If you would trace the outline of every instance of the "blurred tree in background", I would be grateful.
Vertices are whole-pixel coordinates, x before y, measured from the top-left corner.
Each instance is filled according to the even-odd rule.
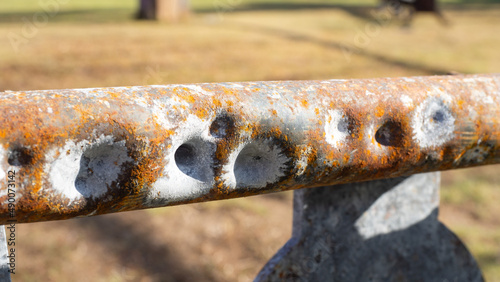
[[[140,0],[138,15],[137,14],[138,19],[153,20],[157,20],[171,22],[177,22],[189,14],[189,5],[188,0]]]

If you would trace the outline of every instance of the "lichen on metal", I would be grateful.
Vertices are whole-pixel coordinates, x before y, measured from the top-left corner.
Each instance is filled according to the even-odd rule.
[[[0,225],[9,220],[8,195],[8,172],[16,172],[15,215],[17,222],[34,222],[237,197],[263,193],[409,175],[416,173],[500,163],[500,75],[488,75],[391,78],[347,80],[217,83],[109,88],[6,92],[0,93]]]

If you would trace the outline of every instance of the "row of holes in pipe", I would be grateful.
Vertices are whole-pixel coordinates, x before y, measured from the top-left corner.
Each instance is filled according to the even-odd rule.
[[[253,186],[262,184],[269,180],[277,180],[280,173],[279,169],[283,167],[288,159],[281,154],[282,149],[265,140],[250,142],[240,151],[235,161],[233,170],[237,185]],[[188,176],[203,182],[211,181],[211,154],[214,148],[212,143],[199,139],[191,139],[178,147],[174,154],[174,158],[178,169]],[[401,123],[390,120],[381,125],[375,133],[375,139],[380,145],[398,147],[402,146],[404,132]],[[234,118],[224,114],[218,116],[212,123],[210,127],[210,134],[216,138],[224,138],[235,128]],[[9,152],[8,163],[13,166],[25,166],[31,164],[33,160],[31,150],[25,147],[16,147]],[[339,121],[336,127],[339,133],[352,133],[355,125],[349,117]],[[431,121],[436,124],[445,123],[450,113],[445,110],[436,110],[430,117]],[[83,159],[88,163],[92,161],[85,154]],[[113,163],[100,164],[104,167],[113,166]],[[104,158],[98,162],[103,163]],[[83,170],[86,166],[81,165]]]
[[[281,148],[276,148],[268,142],[260,140],[249,143],[241,150],[236,159],[233,170],[236,180],[237,186],[253,186],[256,184],[264,184],[267,180],[278,179],[279,168],[284,167],[287,160],[282,154],[280,158]],[[210,170],[211,166],[206,165],[206,152],[210,147],[207,142],[200,139],[192,139],[178,147],[175,153],[175,161],[179,169],[187,175],[203,182],[209,181]],[[403,146],[404,137],[404,133],[401,122],[390,120],[382,124],[375,133],[375,139],[381,146],[399,147]],[[220,138],[225,137],[225,133],[232,127],[234,127],[234,121],[229,117],[223,116],[215,119],[210,128],[210,133],[213,137]],[[351,118],[345,118],[340,120],[336,126],[338,132],[351,134],[350,133],[355,130],[355,124]],[[437,110],[430,116],[431,122],[438,125],[444,123],[449,113],[445,110]]]

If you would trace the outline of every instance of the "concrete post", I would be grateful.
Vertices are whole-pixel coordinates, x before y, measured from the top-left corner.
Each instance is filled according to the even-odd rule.
[[[481,273],[474,259],[459,239],[438,220],[439,188],[440,174],[438,172],[397,178],[308,189],[296,190],[294,196],[294,217],[292,237],[272,259],[265,266],[255,281],[483,281]]]
[[[151,20],[156,20],[168,22],[178,22],[189,14],[189,0],[141,0],[139,10],[137,17],[138,19]]]
[[[8,256],[8,249],[7,245],[5,227],[4,225],[0,225],[0,281],[5,282],[10,282],[11,280],[9,269],[10,269],[8,263],[9,263]]]

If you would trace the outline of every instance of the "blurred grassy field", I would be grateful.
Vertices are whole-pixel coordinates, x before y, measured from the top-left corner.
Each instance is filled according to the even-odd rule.
[[[434,16],[424,14],[416,17],[411,28],[402,28],[399,20],[391,18],[376,29],[371,11],[377,2],[368,0],[340,1],[191,0],[194,12],[190,18],[179,24],[133,21],[137,0],[86,1],[82,0],[48,1],[20,0],[0,2],[0,90],[20,90],[227,81],[346,78],[429,75],[455,71],[463,73],[487,73],[500,71],[499,1],[445,1],[443,5],[445,16],[453,23],[447,27],[440,25]],[[250,281],[263,265],[289,238],[291,231],[291,192],[273,195],[136,212],[67,221],[22,225],[18,226],[18,273],[13,278],[20,281]],[[499,165],[480,168],[447,172],[443,176],[441,220],[460,236],[478,260],[488,281],[500,281],[500,182]],[[59,3],[44,13],[44,3]],[[46,13],[46,23],[39,17]]]

